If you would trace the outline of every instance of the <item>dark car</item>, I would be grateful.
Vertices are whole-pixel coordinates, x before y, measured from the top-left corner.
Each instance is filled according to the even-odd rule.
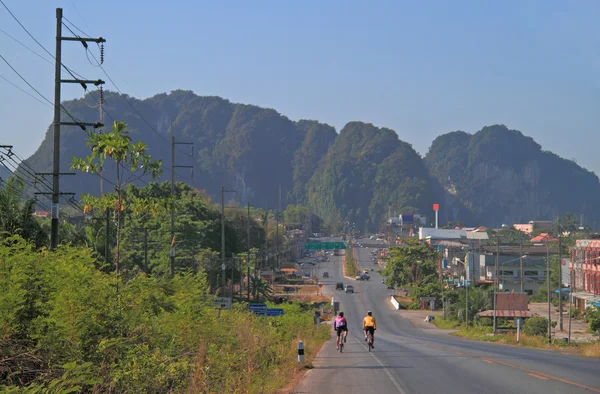
[[[336,290],[344,290],[344,284],[341,282],[340,282],[336,283],[335,291]]]

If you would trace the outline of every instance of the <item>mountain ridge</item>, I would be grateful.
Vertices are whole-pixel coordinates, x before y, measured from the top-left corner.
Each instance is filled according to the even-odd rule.
[[[292,120],[273,109],[237,103],[215,96],[199,96],[190,91],[177,90],[169,93],[161,93],[142,100],[112,92],[105,92],[105,129],[115,119],[127,122],[132,139],[146,142],[153,159],[163,159],[165,170],[159,181],[169,180],[171,163],[170,152],[171,134],[179,142],[194,142],[193,158],[185,145],[177,145],[175,165],[194,165],[193,175],[180,168],[176,169],[175,180],[193,184],[219,201],[221,185],[237,190],[236,195],[228,195],[228,199],[272,209],[278,206],[278,188],[283,188],[282,204],[299,203],[308,205],[332,227],[337,228],[346,220],[357,222],[360,229],[375,231],[385,221],[389,209],[393,213],[419,211],[431,218],[431,202],[441,202],[441,222],[460,220],[467,224],[493,225],[535,219],[550,219],[568,211],[585,214],[594,223],[600,219],[593,211],[593,198],[572,198],[560,187],[554,186],[552,173],[560,173],[578,193],[600,196],[600,183],[597,176],[574,163],[542,149],[533,139],[503,125],[486,126],[474,134],[458,131],[437,136],[424,158],[393,130],[358,121],[349,122],[337,133],[333,126],[314,120]],[[72,156],[86,156],[84,135],[78,127],[63,127],[61,139],[61,171],[67,171]],[[79,174],[75,177],[61,177],[61,191],[98,194],[101,190],[98,177],[87,174]],[[48,128],[41,146],[25,161],[38,172],[49,172],[52,165],[52,129]],[[98,119],[98,108],[88,105],[95,100],[88,97],[64,102],[63,106],[77,119]],[[111,180],[115,169],[108,168],[104,176]],[[488,198],[493,191],[498,196]],[[104,190],[110,190],[105,182]]]

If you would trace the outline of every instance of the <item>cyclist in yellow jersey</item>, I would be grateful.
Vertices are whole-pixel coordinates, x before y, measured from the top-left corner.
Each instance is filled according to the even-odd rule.
[[[367,315],[363,320],[363,329],[365,337],[365,341],[367,341],[367,332],[370,332],[372,336],[374,343],[374,332],[376,329],[376,321],[374,317],[372,316],[372,312],[368,310]]]

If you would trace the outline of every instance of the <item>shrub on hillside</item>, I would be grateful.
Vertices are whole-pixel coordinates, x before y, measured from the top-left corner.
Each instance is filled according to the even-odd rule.
[[[535,336],[538,335],[546,335],[548,331],[548,319],[541,317],[532,317],[525,320],[523,327],[523,332],[527,335]]]

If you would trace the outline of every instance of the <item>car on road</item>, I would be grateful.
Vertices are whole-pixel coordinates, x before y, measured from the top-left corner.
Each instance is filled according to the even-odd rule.
[[[336,285],[335,290],[344,290],[344,284],[341,282],[337,282]]]
[[[346,285],[345,290],[344,288],[346,294],[347,293],[354,293],[354,289],[352,285]]]

